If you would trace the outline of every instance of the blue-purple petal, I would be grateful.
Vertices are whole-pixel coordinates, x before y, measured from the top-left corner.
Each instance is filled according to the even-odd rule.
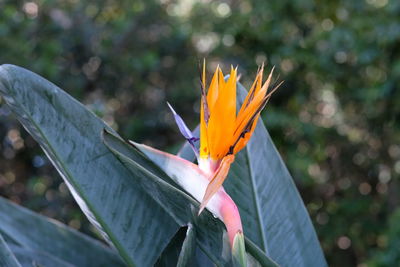
[[[190,130],[186,125],[182,118],[177,114],[171,105],[167,102],[168,105],[172,112],[174,116],[175,121],[181,133],[189,143],[194,151],[196,155],[197,158],[199,154],[197,147],[196,149],[196,147],[195,142],[199,140],[199,138],[195,137]]]

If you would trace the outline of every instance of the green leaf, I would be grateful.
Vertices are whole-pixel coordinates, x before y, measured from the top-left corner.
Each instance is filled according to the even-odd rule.
[[[105,146],[101,140],[101,133],[107,125],[81,104],[56,86],[43,78],[25,69],[11,65],[1,65],[0,70],[0,94],[16,115],[18,119],[28,131],[39,143],[65,181],[79,205],[89,219],[116,248],[120,254],[129,265],[147,266],[154,264],[159,256],[180,226],[139,186],[131,179],[132,175],[110,151]]]
[[[0,235],[0,266],[14,267],[18,267],[22,266],[20,264],[13,253],[11,251],[1,234]]]
[[[256,128],[249,142],[243,150],[236,155],[235,161],[224,184],[225,189],[238,206],[241,216],[245,236],[264,253],[279,265],[286,266],[327,266],[326,262],[313,226],[307,211],[290,174],[287,169],[279,153],[275,147],[263,123],[260,119]],[[190,160],[194,160],[194,155],[189,146],[185,144],[178,154]],[[238,104],[242,103],[247,93],[242,85],[238,82]]]
[[[26,256],[35,255],[35,257],[45,259],[48,255],[75,266],[124,266],[123,262],[113,250],[98,241],[83,234],[56,221],[47,218],[15,204],[0,197],[0,231],[5,237],[16,256],[20,259],[19,255]]]

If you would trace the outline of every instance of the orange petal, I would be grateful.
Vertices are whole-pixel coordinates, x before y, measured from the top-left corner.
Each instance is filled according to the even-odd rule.
[[[261,87],[262,81],[262,76],[264,67],[262,64],[262,66],[258,71],[255,79],[244,101],[238,114],[242,113],[243,111],[249,104],[253,99],[256,92],[258,92]]]
[[[200,132],[200,157],[204,158],[208,158],[210,152],[210,148],[209,144],[210,144],[209,138],[208,127],[208,122],[205,121],[204,102],[207,101],[208,113],[209,117],[213,112],[213,108],[217,99],[218,95],[218,73],[219,67],[217,67],[212,79],[206,98],[202,96],[201,105],[201,109]],[[205,80],[206,82],[205,73],[205,63],[203,66],[202,81],[205,89]]]
[[[218,66],[215,72],[211,81],[210,86],[208,90],[207,97],[207,101],[210,109],[210,113],[211,113],[218,97],[219,88],[218,85],[218,72],[219,68]]]
[[[250,139],[251,136],[254,131],[257,124],[258,118],[259,120],[260,113],[258,113],[258,114],[255,118],[250,130],[250,131],[245,134],[237,143],[234,147],[233,154],[235,154],[239,152],[240,150],[244,148]]]
[[[234,139],[236,139],[236,136],[241,134],[241,133],[246,125],[250,119],[255,113],[263,103],[265,98],[265,93],[260,91],[254,96],[254,97],[253,101],[244,109],[242,113],[239,114],[236,120],[235,130],[234,135]]]
[[[270,84],[272,78],[273,68],[266,81],[262,87],[261,87],[261,83],[257,83],[256,87],[260,86],[261,88],[257,88],[257,91],[253,97],[252,101],[247,103],[247,106],[241,108],[241,111],[237,118],[236,122],[235,131],[233,136],[231,140],[232,145],[230,146],[234,147],[233,153],[236,153],[242,149],[246,145],[250,138],[256,126],[259,117],[262,110],[265,106],[267,102],[272,94],[280,85],[280,84],[267,94],[268,88]]]
[[[218,91],[218,97],[211,113],[208,127],[210,151],[210,157],[216,160],[222,158],[228,153],[230,138],[233,134],[235,128],[236,114],[236,70],[232,68],[230,77],[227,82],[224,81],[222,72],[219,69],[218,84],[219,82]]]
[[[219,167],[215,173],[212,179],[208,185],[204,196],[200,206],[200,209],[198,214],[200,214],[202,211],[206,206],[209,201],[218,191],[222,185],[228,174],[230,167],[234,160],[234,155],[231,154],[223,158],[221,163]]]
[[[207,99],[205,94],[206,81],[205,64],[205,60],[204,58],[203,64],[203,68],[201,80],[202,84],[201,108],[200,113],[200,157],[204,157],[202,158],[208,157],[209,153],[208,139],[207,128],[207,124],[209,119],[210,111]]]
[[[273,68],[263,86],[261,86],[261,80],[259,80],[260,76],[256,77],[256,80],[258,80],[256,88],[257,87],[262,87],[260,88],[257,88],[257,92],[255,92],[252,98],[253,98],[251,102],[244,102],[238,115],[236,122],[235,133],[240,130],[240,126],[242,126],[246,124],[246,120],[250,118],[254,112],[255,109],[256,111],[261,104],[262,104],[263,100],[266,96],[267,91],[269,87],[271,81],[274,68]],[[246,99],[253,93],[250,90],[246,98]],[[267,95],[269,96],[274,92],[272,92]],[[275,88],[273,91],[277,90]]]

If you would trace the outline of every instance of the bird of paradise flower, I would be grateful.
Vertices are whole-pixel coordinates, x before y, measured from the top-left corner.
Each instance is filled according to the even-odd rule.
[[[235,156],[240,150],[244,148],[254,131],[261,112],[266,105],[272,94],[282,83],[275,86],[270,91],[273,69],[266,80],[263,84],[263,80],[264,64],[259,68],[255,79],[239,111],[236,111],[236,98],[237,68],[231,67],[229,78],[225,79],[221,68],[218,66],[215,71],[207,90],[206,89],[206,76],[205,63],[204,61],[201,74],[201,99],[200,122],[200,138],[194,136],[182,119],[175,111],[169,103],[168,104],[173,114],[179,130],[192,147],[197,159],[198,167],[205,175],[209,181],[202,199],[199,211],[199,215],[219,190],[223,193],[227,195],[223,189],[222,185],[228,174],[231,164],[234,162]],[[232,246],[237,233],[242,232],[242,227],[239,214],[236,207],[231,199],[227,197],[220,197],[220,199],[226,199],[225,204],[221,204],[220,211],[228,231],[229,238]],[[199,150],[196,145],[197,140],[201,142]]]

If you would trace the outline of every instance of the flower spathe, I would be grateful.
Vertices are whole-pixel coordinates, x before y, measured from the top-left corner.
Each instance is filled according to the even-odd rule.
[[[205,173],[195,164],[178,156],[168,153],[156,149],[142,144],[138,144],[130,141],[132,145],[133,145],[150,158],[173,180],[178,184],[187,192],[198,201],[200,202],[204,195],[210,179],[210,176]],[[222,187],[221,187],[207,204],[207,209],[224,223],[227,229],[228,236],[231,246],[233,246],[235,237],[238,232],[242,232],[242,226],[238,209],[235,203]]]

